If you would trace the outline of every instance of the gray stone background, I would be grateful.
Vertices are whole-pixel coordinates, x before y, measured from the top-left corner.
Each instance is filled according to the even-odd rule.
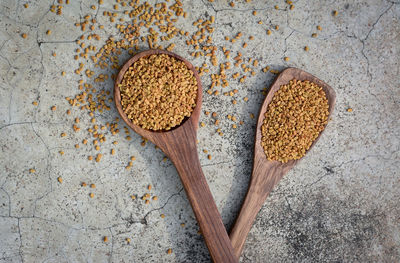
[[[250,112],[257,115],[264,96],[261,91],[271,84],[276,75],[260,71],[266,65],[277,71],[290,66],[302,68],[330,84],[337,92],[337,105],[327,129],[317,144],[297,166],[287,174],[268,198],[250,231],[241,262],[400,262],[400,181],[399,177],[400,99],[400,3],[396,1],[312,1],[296,0],[292,11],[284,1],[236,1],[232,8],[227,1],[183,1],[183,8],[188,14],[187,19],[179,18],[175,26],[192,34],[196,29],[191,23],[199,18],[216,17],[212,38],[218,49],[219,62],[231,61],[238,50],[245,58],[259,59],[259,67],[252,67],[257,74],[241,84],[230,76],[239,69],[227,70],[229,88],[216,88],[222,92],[238,89],[236,106],[231,103],[232,97],[204,93],[203,111],[218,112],[224,136],[218,135],[211,116],[202,115],[200,120],[207,124],[198,131],[200,161],[226,226],[231,227],[244,197],[251,173],[255,119],[249,117]],[[121,132],[113,136],[108,130],[100,151],[105,155],[100,162],[88,161],[87,157],[97,153],[86,130],[92,125],[88,113],[71,107],[64,98],[79,95],[78,80],[83,79],[98,89],[112,91],[112,80],[98,85],[85,76],[73,74],[81,60],[74,60],[77,38],[84,33],[74,23],[81,22],[86,14],[97,18],[96,25],[103,24],[105,28],[93,30],[102,38],[94,44],[100,48],[110,36],[118,35],[114,23],[102,15],[103,11],[113,11],[114,2],[105,0],[101,6],[94,0],[64,2],[61,15],[49,11],[51,5],[61,5],[56,1],[0,0],[0,262],[209,262],[210,258],[175,169],[169,160],[163,162],[164,154],[149,143],[141,147],[142,138],[130,131],[131,141],[126,140],[123,122],[118,122]],[[186,38],[180,36],[161,45],[176,43],[175,52],[189,59],[197,66],[208,63],[211,71],[201,76],[205,92],[210,85],[210,74],[219,72],[204,58],[191,58],[192,48],[185,45]],[[118,117],[115,108],[111,102],[111,110],[95,114],[98,125],[104,125]],[[226,114],[234,115],[245,123],[233,130]],[[159,197],[147,205],[139,198],[146,192]],[[236,43],[225,42],[224,36],[232,37],[243,31],[243,38]],[[103,72],[87,59],[85,66],[97,75]],[[81,118],[81,131],[76,133],[71,129],[76,117]],[[232,52],[231,59],[224,59],[221,49],[224,45]],[[124,169],[132,155],[136,157],[131,170]],[[120,65],[130,56],[124,51],[119,57]],[[81,182],[96,184],[96,188],[82,187]],[[203,152],[205,148],[213,156],[210,161]],[[128,21],[121,10],[130,10],[128,5],[117,12]],[[145,43],[139,42],[140,50],[149,48]],[[90,139],[87,147],[80,142],[85,138]],[[112,148],[116,150],[116,155],[109,155]],[[303,51],[306,44],[311,49],[307,52]],[[248,48],[241,46],[246,39]],[[339,11],[337,16],[332,15],[333,10]],[[256,38],[252,41],[247,40],[250,35]],[[49,110],[55,104],[58,110]],[[74,149],[77,142],[82,147]],[[45,35],[50,28],[52,35]],[[319,24],[323,31],[315,29]],[[271,28],[271,36],[265,33]],[[315,39],[311,33],[319,33]],[[135,201],[130,195],[138,195]],[[247,95],[249,102],[242,101]],[[166,252],[171,247],[172,255]],[[59,137],[65,131],[66,137]],[[110,69],[106,73],[116,73]]]

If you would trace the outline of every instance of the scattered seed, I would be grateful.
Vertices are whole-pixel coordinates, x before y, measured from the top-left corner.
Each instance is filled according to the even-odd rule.
[[[352,108],[348,108],[347,111],[348,112],[352,112],[354,110]]]
[[[57,178],[57,179],[59,183],[62,183],[63,181],[64,180],[60,177]]]

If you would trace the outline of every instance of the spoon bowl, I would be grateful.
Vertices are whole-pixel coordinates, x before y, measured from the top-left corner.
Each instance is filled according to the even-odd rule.
[[[202,100],[202,90],[201,81],[198,73],[190,62],[183,58],[171,52],[153,49],[141,52],[137,54],[127,61],[121,69],[116,79],[114,89],[114,98],[117,110],[127,125],[140,135],[148,139],[160,148],[169,158],[175,166],[179,175],[199,225],[212,258],[214,262],[237,262],[232,246],[218,210],[201,168],[198,156],[196,139]],[[132,123],[124,112],[121,103],[121,95],[119,86],[126,72],[132,64],[141,58],[156,54],[166,54],[178,60],[183,61],[188,68],[192,71],[197,81],[198,88],[197,90],[196,105],[190,117],[184,119],[181,124],[167,131],[155,131],[144,129],[139,126]]]
[[[239,258],[244,246],[246,238],[258,213],[267,197],[274,187],[286,173],[298,163],[302,159],[296,160],[291,160],[286,163],[268,160],[261,145],[261,137],[262,139],[261,129],[264,119],[264,114],[267,110],[268,106],[277,90],[283,85],[288,84],[290,80],[294,79],[302,81],[307,80],[316,84],[324,90],[329,104],[329,112],[328,121],[333,111],[336,99],[335,91],[326,83],[310,74],[302,70],[295,68],[287,68],[281,72],[271,86],[267,95],[265,98],[260,110],[256,130],[254,150],[254,157],[252,174],[249,188],[238,217],[231,231],[230,235],[231,241],[235,251],[236,256]],[[307,152],[313,147],[321,136],[326,127],[318,135]]]

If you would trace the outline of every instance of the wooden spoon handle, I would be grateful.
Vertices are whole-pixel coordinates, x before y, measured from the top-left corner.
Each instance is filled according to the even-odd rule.
[[[183,185],[199,225],[209,251],[214,262],[218,263],[223,262],[238,262],[225,227],[212,195],[202,171],[198,156],[196,142],[196,133],[186,129],[180,129],[178,134],[178,129],[174,131],[174,136],[170,140],[169,145],[174,145],[175,148],[168,147],[165,151],[175,166],[180,176]]]
[[[252,177],[249,188],[239,214],[233,227],[230,233],[230,238],[237,258],[239,258],[242,252],[248,234],[258,213],[266,199],[275,186],[287,171],[288,170],[275,169],[276,167],[265,162],[265,158],[263,155],[261,159],[257,159],[254,161]]]

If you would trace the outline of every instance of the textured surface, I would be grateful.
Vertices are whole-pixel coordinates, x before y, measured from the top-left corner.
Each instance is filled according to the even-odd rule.
[[[395,262],[400,260],[400,181],[399,177],[400,117],[400,5],[398,1],[296,1],[293,11],[282,1],[236,1],[233,8],[225,1],[184,1],[183,8],[188,14],[186,19],[179,18],[175,26],[192,34],[196,29],[191,23],[199,18],[215,15],[214,31],[211,35],[215,45],[219,47],[217,54],[219,62],[232,61],[238,50],[247,58],[259,59],[259,65],[252,67],[256,73],[241,83],[231,77],[239,68],[227,70],[229,88],[216,88],[222,92],[238,89],[235,105],[230,96],[204,94],[203,111],[218,112],[223,136],[218,135],[212,116],[200,116],[205,125],[199,129],[199,152],[203,169],[227,227],[231,226],[243,199],[250,176],[255,122],[248,114],[257,114],[263,99],[262,89],[271,85],[275,75],[261,70],[266,65],[277,71],[289,66],[302,68],[330,84],[337,93],[336,109],[326,131],[312,151],[282,180],[267,200],[249,235],[241,262],[340,261],[376,261]],[[78,81],[82,79],[100,90],[112,90],[112,80],[98,84],[84,74],[86,68],[94,72],[94,77],[101,73],[115,74],[115,69],[100,70],[89,60],[73,60],[77,47],[76,40],[83,32],[73,23],[82,22],[85,15],[91,14],[105,28],[93,30],[101,39],[93,44],[99,49],[110,36],[117,36],[118,31],[102,11],[112,11],[114,3],[106,1],[101,7],[94,1],[72,1],[64,5],[61,16],[49,11],[53,1],[24,1],[2,0],[0,7],[0,262],[209,262],[209,256],[175,169],[162,153],[149,143],[143,147],[139,136],[130,131],[131,140],[127,140],[123,128],[124,124],[119,122],[120,133],[112,135],[109,130],[99,152],[104,155],[100,162],[89,161],[88,156],[97,154],[87,130],[92,124],[88,112],[70,106],[66,98],[79,94]],[[219,72],[204,57],[192,58],[193,47],[186,47],[186,37],[180,36],[161,44],[176,43],[174,51],[200,67],[206,60],[211,71],[202,76],[205,92],[211,84],[209,74]],[[117,113],[111,102],[110,111],[94,113],[99,127],[115,120]],[[235,43],[224,41],[225,36],[231,38],[241,31],[244,37]],[[146,205],[140,198],[146,193],[159,196]],[[227,114],[236,115],[238,129],[231,129],[233,122],[225,118]],[[74,132],[72,126],[76,117],[80,118],[80,132]],[[223,45],[232,52],[231,58],[226,60],[221,49]],[[120,65],[130,56],[126,51],[118,55]],[[80,62],[85,63],[82,75],[74,74]],[[124,169],[133,154],[136,158],[130,170]],[[96,188],[82,187],[81,182],[96,184]],[[148,48],[146,43],[139,42],[139,49]],[[80,142],[85,138],[90,142],[85,146]],[[338,16],[332,16],[333,9],[338,11]],[[49,109],[54,105],[58,106],[55,112]],[[242,49],[245,38],[248,46]],[[116,155],[109,154],[113,147]],[[149,192],[147,184],[154,186]],[[323,31],[315,29],[319,24]],[[315,39],[311,33],[319,33]],[[165,253],[171,247],[172,254]],[[246,40],[251,35],[256,39]],[[59,137],[63,131],[67,136]]]

